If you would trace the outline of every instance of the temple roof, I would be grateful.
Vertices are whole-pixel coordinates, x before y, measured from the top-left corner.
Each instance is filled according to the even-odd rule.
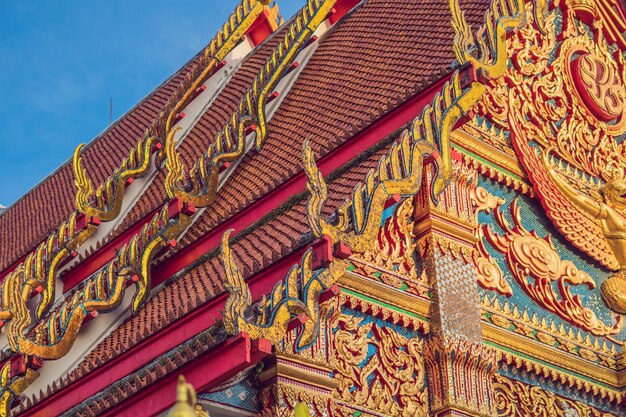
[[[260,152],[247,155],[221,191],[220,196],[181,240],[177,250],[181,251],[201,236],[223,223],[227,224],[231,217],[260,197],[279,187],[302,170],[302,141],[309,137],[318,158],[334,149],[450,72],[453,55],[449,46],[453,36],[447,4],[436,0],[429,1],[429,7],[407,0],[401,0],[391,3],[381,0],[370,0],[341,23],[321,44],[270,123],[270,135]],[[137,316],[131,318],[118,328],[88,355],[76,371],[76,376],[113,357],[168,325],[169,320],[163,320],[163,316],[180,317],[223,292],[223,267],[217,256],[209,254],[184,270],[148,301]],[[245,276],[250,276],[304,246],[311,239],[305,214],[306,197],[304,186],[289,202],[289,206],[280,208],[259,222],[251,232],[232,245],[232,249]],[[344,172],[330,184],[327,214],[331,213],[349,196],[353,188],[378,161],[387,148],[383,147],[349,163]],[[216,102],[243,90],[260,64],[253,56],[242,68]],[[488,2],[476,1],[463,7],[470,12],[470,22],[478,22]],[[266,56],[273,43],[271,39],[256,51],[255,55]],[[208,114],[216,118],[219,111],[214,107],[205,114],[203,127],[196,126],[195,130],[206,129]],[[380,138],[381,144],[388,144],[392,137]],[[421,26],[415,22],[430,22]]]
[[[246,162],[230,182],[247,191],[243,196],[230,187],[216,203],[215,210],[207,211],[197,225],[199,233],[228,218],[236,208],[249,203],[254,197],[275,187],[299,169],[299,146],[293,146],[293,140],[311,137],[315,150],[325,153],[424,89],[450,71],[454,56],[450,47],[453,35],[447,3],[435,0],[420,2],[402,0],[391,5],[383,1],[369,1],[342,22],[324,39],[270,124],[270,137],[265,148],[252,157],[265,162],[261,165]],[[0,219],[0,271],[11,265],[40,243],[75,210],[74,201],[76,189],[71,165],[69,161],[11,206]],[[193,65],[195,57],[102,134],[94,139],[81,155],[95,184],[103,182],[113,171],[136,143]],[[183,157],[191,155],[195,157],[204,150],[237,104],[259,69],[278,42],[279,36],[273,36],[255,50],[201,119],[181,147]],[[165,200],[161,179],[157,179],[128,215],[118,230],[122,231],[149,213]],[[472,0],[463,5],[469,22],[479,22],[488,2],[483,0]],[[259,176],[260,165],[266,173]],[[191,233],[188,240],[198,235]]]
[[[244,275],[248,277],[276,262],[297,253],[311,238],[305,212],[306,199],[304,185],[290,195],[278,197],[278,193],[302,173],[302,143],[309,138],[317,159],[338,152],[355,138],[453,72],[454,54],[451,46],[454,35],[448,3],[440,0],[395,0],[368,0],[358,6],[319,40],[319,45],[300,73],[269,122],[269,135],[260,151],[247,153],[219,192],[216,200],[196,220],[167,257],[182,253],[209,233],[231,225],[235,216],[250,208],[265,196],[281,202],[240,233],[231,248]],[[175,273],[175,277],[156,290],[143,307],[105,338],[70,374],[73,381],[166,327],[172,322],[223,292],[223,270],[214,246],[206,254]],[[0,271],[13,264],[40,243],[73,212],[76,189],[70,161],[15,203],[0,218]],[[96,185],[105,180],[127,155],[191,68],[196,56],[103,134],[93,140],[82,154],[84,163]],[[188,165],[202,154],[231,115],[258,72],[282,37],[283,27],[255,48],[192,128],[179,150]],[[378,161],[395,134],[390,131],[377,138],[378,144],[358,150],[356,158],[329,173],[330,198],[326,209],[329,215],[349,196],[353,188]],[[119,235],[152,213],[168,200],[163,185],[165,174],[161,171],[140,197],[109,239]],[[468,21],[477,25],[489,4],[489,0],[468,0],[462,5]]]

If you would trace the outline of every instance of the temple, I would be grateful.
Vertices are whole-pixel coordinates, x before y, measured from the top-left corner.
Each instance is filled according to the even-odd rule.
[[[0,416],[117,416],[259,416],[605,417],[626,415],[626,334],[623,319],[626,309],[626,8],[622,0],[302,0],[302,9],[286,21],[270,0],[232,0],[234,11],[208,45],[153,92],[27,194],[0,213]]]

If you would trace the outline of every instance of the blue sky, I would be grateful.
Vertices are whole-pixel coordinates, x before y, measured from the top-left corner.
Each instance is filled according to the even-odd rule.
[[[113,120],[122,115],[204,47],[240,0],[168,1],[163,0],[51,1],[3,0],[0,5],[0,127],[0,203],[7,207],[70,158],[76,145],[90,141],[109,125],[109,99],[113,97]],[[284,18],[293,15],[306,0],[277,0]]]

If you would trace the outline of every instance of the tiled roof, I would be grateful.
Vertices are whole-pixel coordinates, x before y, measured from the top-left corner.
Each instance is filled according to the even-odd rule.
[[[325,38],[320,41],[320,46],[305,67],[269,124],[269,137],[260,152],[247,155],[222,190],[219,197],[181,240],[178,250],[183,248],[263,195],[277,187],[302,169],[300,155],[303,138],[309,138],[317,155],[323,156],[378,119],[429,86],[449,71],[454,58],[451,46],[453,35],[447,2],[432,0],[417,2],[410,0],[385,1],[370,0],[343,21]],[[204,152],[212,139],[228,119],[264,61],[276,44],[282,33],[278,32],[261,47],[243,66],[194,128],[180,149],[188,164]],[[161,174],[134,207],[119,230],[123,230],[156,209],[164,200],[163,174]],[[463,5],[469,22],[479,22],[488,4],[487,0],[473,0]]]
[[[167,283],[164,288],[148,300],[136,316],[129,318],[100,343],[70,374],[70,379],[75,380],[126,351],[131,347],[166,327],[171,323],[224,291],[222,280],[224,270],[219,256],[213,256],[204,263],[203,260],[176,279]],[[292,206],[231,245],[232,252],[244,277],[248,277],[310,242],[311,236],[307,239],[302,238],[309,230],[306,215],[307,194],[303,192]],[[329,185],[329,200],[324,209],[326,215],[330,215],[350,196],[355,185],[364,178],[368,171],[376,166],[381,156],[388,151],[385,145],[361,161],[357,160],[355,165]]]
[[[66,220],[75,208],[74,201],[76,190],[72,168],[71,159],[5,211],[0,218],[0,271],[11,265],[41,242],[64,221]],[[136,106],[115,124],[95,139],[83,152],[84,164],[96,185],[108,178],[128,154],[174,92],[192,66],[193,60],[183,67]]]
[[[448,2],[440,0],[368,0],[321,39],[319,47],[301,73],[270,122],[269,135],[262,150],[247,154],[220,192],[216,201],[202,215],[180,242],[179,248],[183,248],[281,184],[302,170],[301,153],[303,140],[308,137],[318,158],[333,150],[381,117],[419,93],[451,71],[453,34]],[[198,263],[167,284],[149,299],[136,316],[127,320],[92,351],[72,374],[75,379],[160,330],[176,319],[221,293],[223,272],[219,259],[214,256]],[[244,276],[249,276],[304,245],[303,236],[309,232],[305,212],[306,194],[285,211],[279,212],[231,246]],[[7,265],[5,252],[11,254],[13,260],[37,242],[35,235],[45,233],[17,218],[16,207],[21,203],[26,213],[36,213],[40,210],[51,211],[45,214],[46,233],[56,226],[72,208],[74,187],[71,169],[66,165],[0,218],[0,231],[15,241],[22,231],[27,238],[15,250],[5,243],[5,236],[1,234],[0,265]],[[277,34],[259,47],[240,69],[192,131],[180,149],[188,162],[198,157],[237,104],[258,70],[281,36]],[[156,114],[158,104],[140,106],[130,140],[97,141],[86,158],[87,165],[94,157],[114,153],[116,160],[103,163],[98,179],[103,179],[122,158],[142,129],[140,121],[149,121],[149,114]],[[326,208],[328,215],[350,194],[353,188],[377,162],[385,147],[362,161],[354,161],[355,165],[329,185],[329,201]],[[158,177],[131,212],[120,231],[154,210],[165,201],[162,179]],[[489,0],[466,0],[462,5],[469,23],[480,22]],[[49,193],[63,194],[59,199],[67,199],[58,208],[49,206],[58,200]],[[158,90],[161,101],[161,92],[176,84],[174,80]],[[16,222],[8,233],[5,222]],[[168,98],[163,92],[162,103]]]
[[[247,155],[221,191],[219,197],[181,241],[181,248],[189,244],[298,172],[302,170],[301,154],[303,140],[308,137],[318,158],[336,147],[386,113],[421,91],[450,71],[450,65],[454,58],[451,47],[453,35],[447,2],[432,0],[417,2],[413,0],[371,0],[347,17],[321,44],[302,72],[270,123],[268,139],[261,151]],[[113,352],[120,352],[168,325],[169,320],[163,320],[163,314],[183,315],[222,292],[223,269],[218,258],[212,257],[184,274],[152,297],[138,313],[119,327],[84,359],[94,365]],[[233,244],[232,250],[245,277],[290,253],[301,245],[301,237],[309,231],[305,213],[305,194],[301,201]],[[384,149],[351,169],[330,185],[327,213],[332,213],[350,194],[353,188],[377,162]],[[479,22],[488,4],[488,0],[474,0],[463,5],[469,22]],[[232,92],[246,89],[239,82],[224,89],[222,96],[237,97]],[[213,132],[220,125],[205,121],[193,131],[204,129]],[[218,110],[209,111],[213,118]]]

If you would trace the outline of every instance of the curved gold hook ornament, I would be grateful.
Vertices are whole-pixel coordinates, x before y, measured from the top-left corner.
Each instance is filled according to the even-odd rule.
[[[157,117],[129,155],[114,172],[94,193],[92,184],[82,163],[80,153],[85,145],[81,145],[74,151],[73,166],[77,185],[76,206],[78,211],[97,217],[104,221],[113,221],[120,213],[123,202],[124,190],[131,180],[141,177],[147,173],[156,144],[164,144],[171,132],[176,118],[195,96],[198,89],[212,74],[217,65],[234,49],[241,38],[263,12],[269,3],[269,0],[243,0],[204,51],[194,66],[183,80]]]
[[[98,218],[103,221],[112,221],[120,214],[123,202],[124,190],[130,180],[141,177],[147,173],[150,163],[155,140],[147,133],[131,151],[129,155],[106,181],[97,189],[94,196],[91,181],[88,177],[86,170],[82,165],[82,159],[79,154],[85,145],[80,144],[74,152],[73,163],[75,178],[75,183],[77,187],[76,204],[78,211]]]
[[[129,283],[136,285],[136,292],[130,307],[135,315],[149,295],[151,287],[151,264],[160,251],[181,234],[191,224],[191,217],[183,213],[179,213],[173,218],[168,217],[169,207],[165,206],[140,232],[118,251],[117,257],[84,283],[83,287],[58,306],[51,312],[26,335],[24,331],[30,326],[30,313],[26,304],[36,282],[23,284],[21,276],[9,277],[7,289],[22,288],[21,292],[17,291],[12,295],[3,294],[3,308],[7,298],[12,315],[7,332],[12,349],[23,354],[34,355],[43,359],[58,359],[66,355],[73,345],[79,332],[87,317],[114,310],[122,301]]]
[[[206,151],[189,171],[181,162],[172,143],[166,147],[167,152],[166,167],[167,171],[171,171],[166,182],[166,192],[171,198],[175,197],[191,202],[197,207],[207,207],[214,199],[217,192],[220,168],[227,162],[238,160],[246,151],[246,137],[251,133],[250,129],[254,128],[256,145],[258,149],[262,147],[268,133],[265,111],[268,98],[284,75],[305,43],[324,20],[337,0],[308,0],[306,5],[296,15],[284,37],[267,60],[236,109]]]
[[[235,262],[228,242],[232,229],[223,234],[221,247],[222,259],[226,275],[225,287],[229,295],[224,310],[224,326],[228,333],[235,335],[245,331],[253,339],[265,338],[277,345],[286,335],[289,323],[297,316],[305,315],[307,319],[302,326],[296,339],[295,348],[298,351],[308,348],[316,339],[319,333],[321,316],[319,299],[320,293],[333,285],[345,268],[343,261],[337,262],[329,268],[316,271],[312,270],[312,253],[310,249],[303,256],[300,268],[297,264],[292,267],[283,281],[278,281],[268,299],[264,296],[257,305],[256,318],[251,320],[249,313],[253,306],[251,293]]]
[[[11,362],[7,361],[0,371],[0,417],[9,417],[11,414],[12,403],[38,378],[39,373],[28,367],[23,375],[11,376]]]

